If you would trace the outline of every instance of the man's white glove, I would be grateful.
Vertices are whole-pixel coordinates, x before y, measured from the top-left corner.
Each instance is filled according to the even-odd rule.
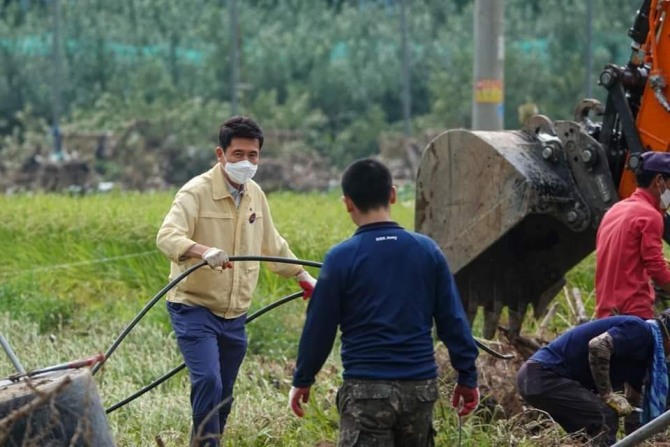
[[[633,412],[633,408],[625,397],[619,394],[611,392],[602,397],[603,401],[616,412],[618,416],[626,416]]]
[[[308,299],[311,297],[317,282],[316,279],[311,276],[307,271],[304,270],[295,276],[298,281],[300,286],[304,290],[303,299]]]
[[[206,261],[210,268],[223,267],[224,269],[229,261],[229,255],[224,251],[215,247],[211,247],[204,252],[201,257],[205,261]]]

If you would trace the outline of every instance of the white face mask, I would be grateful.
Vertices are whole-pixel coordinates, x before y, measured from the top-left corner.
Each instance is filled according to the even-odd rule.
[[[243,184],[252,179],[257,171],[257,165],[252,163],[247,160],[243,160],[238,162],[233,163],[227,162],[224,166],[224,171],[229,177],[232,181],[239,184]]]
[[[661,194],[660,199],[661,203],[661,207],[666,210],[670,207],[670,189],[666,188],[664,192]]]

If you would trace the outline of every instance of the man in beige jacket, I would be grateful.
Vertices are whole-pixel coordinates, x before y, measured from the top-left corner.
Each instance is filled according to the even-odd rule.
[[[167,307],[180,349],[190,373],[193,427],[198,446],[218,447],[232,403],[233,388],[247,345],[245,326],[246,315],[258,280],[259,262],[229,262],[229,256],[258,255],[296,258],[274,226],[266,197],[258,184],[251,180],[256,171],[263,142],[263,131],[251,118],[235,116],[222,124],[219,134],[219,145],[216,149],[218,163],[210,170],[192,179],[179,190],[157,236],[157,246],[171,261],[170,279],[174,278],[199,261],[205,260],[211,269],[200,268],[180,282],[168,295]],[[316,282],[302,267],[290,264],[270,263],[268,268],[282,277],[295,277],[309,298]]]

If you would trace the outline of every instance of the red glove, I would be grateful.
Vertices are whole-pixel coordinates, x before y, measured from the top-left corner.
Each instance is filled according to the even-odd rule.
[[[469,388],[459,384],[455,387],[452,399],[452,406],[458,410],[458,416],[466,416],[476,409],[479,403],[480,396],[478,388]]]
[[[298,280],[299,286],[303,289],[304,293],[303,295],[303,299],[309,299],[312,295],[313,292],[316,285],[316,280],[308,272],[303,270],[299,274],[295,275]]]
[[[304,417],[304,411],[301,404],[301,402],[306,404],[309,400],[311,387],[306,387],[300,388],[296,387],[292,387],[289,394],[289,406],[295,415],[299,417]]]

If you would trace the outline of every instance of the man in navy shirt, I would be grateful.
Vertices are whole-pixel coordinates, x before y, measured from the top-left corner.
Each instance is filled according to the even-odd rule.
[[[302,418],[304,412],[300,403],[308,401],[311,386],[332,349],[338,326],[341,330],[343,374],[344,380],[337,397],[340,426],[339,446],[407,446],[420,447],[433,445],[432,417],[434,404],[438,396],[437,373],[431,329],[435,320],[438,336],[447,346],[452,364],[459,374],[451,403],[459,409],[459,415],[469,414],[477,407],[479,400],[475,362],[478,352],[462,307],[461,300],[446,260],[436,243],[426,236],[407,231],[391,220],[390,205],[395,202],[396,193],[389,170],[379,161],[367,159],[355,162],[347,168],[342,179],[343,199],[348,213],[358,228],[353,237],[333,247],[327,254],[309,306],[300,342],[296,368],[289,400],[293,412]]]
[[[517,387],[522,397],[531,405],[546,412],[569,433],[582,431],[595,446],[606,446],[615,442],[620,417],[629,415],[641,404],[642,386],[646,382],[642,419],[646,422],[664,412],[667,389],[667,370],[665,366],[665,357],[670,351],[669,333],[670,321],[670,310],[666,310],[655,320],[644,320],[635,316],[616,316],[592,321],[573,328],[539,350],[522,366],[517,375]],[[626,388],[626,397],[613,391]]]

